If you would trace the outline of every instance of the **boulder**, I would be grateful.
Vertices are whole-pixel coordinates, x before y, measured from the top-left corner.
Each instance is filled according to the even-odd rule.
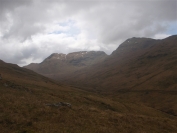
[[[66,102],[57,102],[59,103],[46,104],[46,106],[50,106],[59,107],[65,107],[63,106],[71,108],[71,104]]]

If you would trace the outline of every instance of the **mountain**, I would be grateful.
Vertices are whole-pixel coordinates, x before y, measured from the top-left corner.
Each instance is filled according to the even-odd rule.
[[[177,116],[177,96],[176,98],[177,90],[177,41],[177,35],[175,35],[161,40],[157,40],[148,38],[132,38],[128,39],[124,42],[107,58],[102,62],[88,68],[85,68],[70,75],[70,77],[65,78],[64,82],[75,85],[75,86],[79,86],[88,90],[94,91],[108,95],[113,98],[120,98],[130,100],[136,102],[141,102],[146,105],[168,113]]]
[[[146,89],[164,89],[168,86],[171,91],[175,88],[170,86],[174,84],[168,84],[166,80],[164,82],[160,80],[156,77],[160,77],[164,79],[170,79],[173,77],[175,79],[176,64],[177,60],[176,58],[177,54],[176,52],[177,48],[177,36],[172,36],[165,39],[159,40],[152,39],[146,38],[133,38],[129,39],[124,42],[108,57],[103,61],[95,65],[76,72],[69,78],[65,79],[65,81],[71,81],[80,83],[84,83],[87,85],[98,86],[102,89],[99,90],[130,90],[136,87],[140,89],[140,86],[146,84],[146,86],[152,85]],[[170,74],[165,75],[164,73],[169,73],[173,72],[174,77],[169,75]],[[156,82],[156,85],[153,83],[152,82]],[[158,88],[155,87],[158,85]]]
[[[24,67],[32,70],[38,73],[55,79],[57,76],[58,80],[60,77],[61,79],[72,73],[83,68],[94,65],[95,64],[104,60],[107,56],[104,52],[100,51],[81,51],[79,52],[75,52],[67,54],[60,54],[56,53],[52,54],[48,57],[41,63],[32,63]]]

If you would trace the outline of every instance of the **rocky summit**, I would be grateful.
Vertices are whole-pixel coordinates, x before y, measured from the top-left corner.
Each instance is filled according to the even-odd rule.
[[[75,52],[67,54],[59,53],[61,54],[55,53],[52,54],[42,62],[54,60],[69,61],[70,63],[70,61],[72,62],[74,60],[83,60],[87,59],[88,60],[92,60],[92,61],[98,58],[106,57],[107,55],[106,56],[105,52],[101,51],[82,51],[78,52]]]

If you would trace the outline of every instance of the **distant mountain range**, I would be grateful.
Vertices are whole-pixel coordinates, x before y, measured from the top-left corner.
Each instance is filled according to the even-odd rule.
[[[78,52],[75,52],[67,54],[60,54],[56,53],[52,54],[41,63],[32,63],[24,67],[32,70],[38,73],[51,78],[57,79],[61,78],[61,79],[83,68],[91,66],[95,64],[103,61],[107,56],[105,52],[99,51],[82,51]]]

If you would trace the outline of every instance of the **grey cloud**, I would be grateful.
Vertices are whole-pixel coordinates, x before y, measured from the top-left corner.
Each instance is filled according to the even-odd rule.
[[[139,36],[152,37],[156,34],[158,33],[162,33],[167,30],[169,23],[176,21],[177,21],[177,1],[134,1],[130,2],[111,2],[107,6],[105,2],[105,7],[108,7],[102,9],[98,7],[99,12],[94,15],[94,13],[90,14],[90,18],[86,18],[87,22],[86,22],[88,26],[93,27],[93,28],[97,27],[98,37],[100,41],[106,44],[108,43],[115,42],[121,39],[125,39],[132,36]],[[93,24],[90,26],[89,23]],[[102,13],[98,14],[100,11]],[[110,10],[105,10],[105,9],[109,9]],[[116,8],[111,8],[114,7]]]
[[[70,15],[72,18],[72,15],[82,12],[88,8],[92,7],[94,5],[93,2],[88,2],[86,6],[84,6],[86,2],[68,1],[63,2],[65,1],[50,0],[52,1],[46,0],[16,0],[12,1],[8,0],[0,0],[0,4],[3,8],[1,9],[2,13],[0,16],[1,18],[0,25],[3,25],[2,27],[0,26],[0,29],[3,34],[4,39],[5,38],[17,38],[21,41],[25,41],[26,39],[30,39],[32,35],[34,35],[38,33],[41,33],[45,31],[45,25],[47,25],[54,22],[55,21],[65,21],[66,19],[70,19]],[[6,30],[3,28],[6,27]]]
[[[7,0],[5,3],[5,0],[1,0],[3,1],[0,1],[0,5],[6,6],[6,8],[2,9],[2,10],[6,11],[2,15],[4,19],[2,20],[1,20],[0,24],[3,23],[4,27],[1,27],[0,25],[1,32],[3,32],[3,36],[4,38],[8,38],[11,37],[20,39],[20,41],[23,41],[30,38],[30,37],[36,33],[38,33],[42,31],[42,27],[43,29],[45,28],[40,25],[40,20],[42,23],[42,21],[39,16],[41,16],[41,18],[44,18],[45,14],[41,14],[43,13],[42,11],[39,15],[39,11],[41,11],[41,9],[39,9],[32,4],[34,4],[32,1],[28,0],[14,0],[13,2],[9,0]],[[2,29],[6,26],[8,30],[4,30]],[[9,20],[13,20],[11,22],[11,24],[9,24]]]
[[[0,19],[1,21],[6,18],[7,17],[5,17],[7,13],[13,12],[16,8],[24,6],[26,6],[32,3],[32,1],[28,0],[0,0]]]
[[[25,59],[26,59],[32,56],[32,54],[38,53],[37,52],[38,49],[35,47],[34,46],[30,47],[25,47],[21,48],[15,47],[14,48],[10,47],[7,46],[8,49],[9,47],[10,51],[7,50],[9,49],[3,50],[5,51],[1,50],[0,51],[0,55],[1,59],[2,59],[7,62],[17,64],[23,64],[26,62],[22,60]]]

